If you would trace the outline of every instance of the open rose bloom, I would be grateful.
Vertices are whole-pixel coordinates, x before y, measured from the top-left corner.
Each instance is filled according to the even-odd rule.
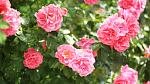
[[[0,0],[0,14],[4,14],[4,12],[6,12],[11,6],[10,2],[8,1],[10,0]]]
[[[12,8],[9,8],[3,15],[3,20],[6,21],[9,25],[9,27],[5,29],[0,29],[0,31],[1,31],[5,33],[7,37],[10,36],[15,35],[17,31],[19,31],[20,26],[21,22],[20,16],[20,12],[19,12],[16,10]]]
[[[84,0],[85,4],[92,5],[96,4],[100,1],[98,0]]]
[[[27,52],[24,53],[24,61],[23,62],[24,66],[30,69],[35,69],[39,67],[40,65],[40,63],[41,65],[43,61],[43,57],[41,53],[37,51],[33,48],[29,48]]]
[[[122,67],[121,70],[120,74],[117,76],[113,83],[114,84],[137,84],[138,74],[139,73],[135,70],[129,67],[127,66],[129,65],[126,65]]]
[[[53,4],[49,4],[48,6],[43,7],[36,13],[35,14],[36,20],[38,24],[38,26],[45,30],[47,32],[55,31],[59,30],[59,29],[61,26],[61,24],[63,20],[63,16],[67,15],[68,10],[65,8],[61,8]]]
[[[70,45],[64,44],[65,45],[61,45],[57,48],[57,52],[55,53],[55,57],[58,58],[59,61],[66,66],[67,66],[73,69],[73,71],[77,72],[82,78],[82,76],[86,76],[92,73],[94,69],[95,69],[93,64],[95,63],[95,59],[92,52],[94,52],[90,49],[77,49]]]

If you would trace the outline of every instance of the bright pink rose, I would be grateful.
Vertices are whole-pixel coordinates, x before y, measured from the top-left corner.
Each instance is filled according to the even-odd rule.
[[[17,11],[17,10],[10,8],[10,9],[6,11],[3,15],[3,20],[7,22],[9,24],[9,28],[5,29],[1,29],[1,31],[3,31],[6,35],[7,37],[10,36],[17,34],[16,33],[19,29],[21,22],[20,16],[20,12]]]
[[[115,77],[117,78],[115,79],[113,84],[137,84],[138,74],[139,73],[135,70],[129,67],[127,66],[129,65],[126,65],[121,68],[121,72],[119,76]]]
[[[72,45],[63,44],[65,45],[61,45],[57,48],[57,52],[55,53],[55,57],[59,59],[60,62],[66,66],[68,66],[68,65],[72,60],[73,59],[76,57],[75,49],[76,50]]]
[[[146,84],[150,84],[150,81],[145,82],[147,83],[143,83]]]
[[[121,8],[126,9],[130,9],[128,8],[134,7],[135,3],[136,5],[136,0],[119,0],[118,4]]]
[[[129,48],[130,44],[130,37],[128,36],[120,36],[118,40],[114,43],[114,49],[118,51],[119,52],[123,52],[127,49]]]
[[[150,45],[149,48],[146,49],[144,53],[144,57],[146,58],[150,58]]]
[[[92,5],[96,4],[100,1],[98,0],[84,0],[85,4]]]
[[[48,6],[44,7],[41,9],[35,14],[37,23],[38,23],[38,26],[45,30],[47,32],[55,31],[59,30],[59,29],[61,26],[61,24],[63,20],[63,16],[67,14],[67,12],[68,12],[66,8],[61,8],[53,4],[49,4]]]
[[[100,28],[97,32],[98,37],[99,41],[103,43],[104,44],[112,46],[116,40],[118,40],[120,36],[125,36],[126,34],[127,32],[128,34],[128,29],[126,23],[126,21],[120,17],[119,18],[117,14],[116,14],[112,16],[111,16],[102,24]]]
[[[69,68],[70,66],[73,70],[74,71],[78,72],[81,77],[84,76],[86,76],[92,73],[94,69],[95,69],[93,64],[95,63],[95,59],[94,58],[91,50],[77,49],[76,52],[77,56],[75,60],[74,58],[69,64]]]
[[[39,67],[40,63],[41,65],[43,61],[43,57],[40,52],[34,50],[36,49],[33,48],[28,48],[28,51],[24,53],[24,63],[23,61],[24,66],[29,68],[30,69],[34,69],[38,67]]]
[[[89,39],[85,37],[82,37],[80,41],[76,42],[76,45],[84,49],[88,49],[92,47],[90,46],[95,43],[94,39]]]
[[[137,0],[135,7],[134,6],[135,9],[140,11],[141,14],[144,10],[146,5],[147,0]]]
[[[11,6],[10,2],[8,1],[10,0],[0,0],[0,14],[2,14],[8,10]]]

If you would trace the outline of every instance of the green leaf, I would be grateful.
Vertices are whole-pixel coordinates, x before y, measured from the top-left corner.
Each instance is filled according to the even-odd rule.
[[[9,28],[9,24],[7,22],[0,20],[0,29],[5,29]]]
[[[6,39],[6,37],[4,33],[0,31],[0,44],[4,44],[4,43]]]

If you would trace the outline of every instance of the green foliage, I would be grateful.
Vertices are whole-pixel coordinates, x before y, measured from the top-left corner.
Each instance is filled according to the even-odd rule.
[[[131,67],[139,71],[139,84],[141,84],[145,81],[150,80],[150,60],[143,57],[144,51],[150,44],[150,23],[149,25],[150,19],[150,2],[148,2],[146,8],[144,12],[141,16],[139,22],[140,20],[141,31],[137,37],[131,41],[130,47],[127,51],[123,53],[119,53],[109,47],[98,42],[98,40],[96,36],[96,32],[99,27],[100,23],[101,23],[109,16],[117,12],[117,0],[101,0],[99,4],[91,6],[84,4],[83,0],[10,0],[13,8],[14,8],[21,12],[21,16],[23,20],[23,22],[19,32],[14,36],[7,38],[6,43],[5,41],[6,37],[0,31],[0,84],[57,84],[61,83],[62,84],[112,84],[115,75],[117,75],[122,65],[128,64]],[[83,36],[91,37],[95,39],[96,41],[92,48],[95,50],[98,50],[98,55],[96,58],[95,68],[96,68],[92,74],[86,77],[81,77],[76,73],[69,68],[63,65],[54,57],[55,55],[56,49],[59,45],[64,44],[73,44]],[[53,3],[67,8],[69,12],[67,16],[63,18],[62,26],[59,32],[55,32],[47,33],[43,30],[37,26],[36,19],[34,15],[41,7],[49,4],[53,4]],[[30,70],[23,66],[23,54],[29,47],[33,47],[41,52],[44,57],[44,61],[40,67],[34,70]],[[46,38],[47,50],[42,49],[42,40]],[[6,28],[8,27],[7,23],[0,21],[0,28]],[[1,44],[5,42],[5,45],[1,45]]]

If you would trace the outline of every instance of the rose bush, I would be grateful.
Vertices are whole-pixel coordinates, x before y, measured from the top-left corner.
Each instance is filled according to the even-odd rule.
[[[145,0],[77,0],[9,0],[0,0],[0,67],[0,84],[60,84],[58,83],[67,84],[149,84],[150,78],[150,51],[149,47],[150,43],[150,31],[149,27],[150,13],[149,14],[150,8],[150,2]]]

